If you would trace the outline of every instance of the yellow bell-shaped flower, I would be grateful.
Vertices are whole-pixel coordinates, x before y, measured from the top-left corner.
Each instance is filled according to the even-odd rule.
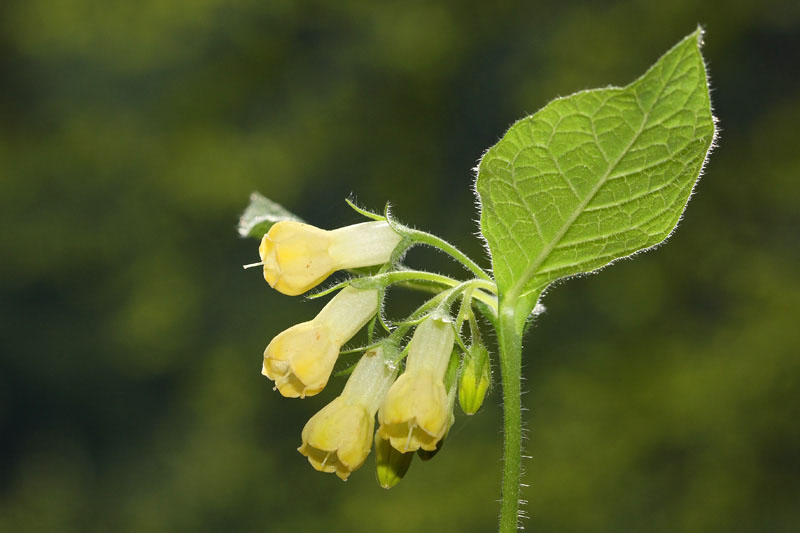
[[[401,237],[386,222],[378,221],[362,223],[328,231],[303,223],[286,220],[274,224],[262,239],[259,250],[262,261],[265,280],[279,292],[289,295],[299,295],[316,286],[337,270],[377,265],[388,262]]]
[[[448,431],[452,415],[452,403],[445,388],[444,379],[454,342],[454,331],[449,319],[441,317],[430,317],[418,326],[410,342],[405,371],[390,389],[378,413],[380,425],[378,433],[381,438],[388,440],[395,449],[403,453],[421,449],[430,451],[435,449],[438,442]]]
[[[302,431],[302,445],[298,448],[299,452],[308,458],[310,464],[318,471],[335,473],[341,480],[346,480],[351,473],[363,464],[372,446],[375,414],[397,372],[385,363],[381,348],[366,353],[360,360],[348,381],[341,395],[326,406],[309,420]]]
[[[295,325],[279,334],[270,342],[264,353],[262,374],[274,381],[277,388],[284,397],[302,397],[315,395],[323,389],[326,385],[342,345],[352,338],[376,313],[379,307],[379,291],[372,289],[365,290],[346,287],[333,297],[313,320]]]

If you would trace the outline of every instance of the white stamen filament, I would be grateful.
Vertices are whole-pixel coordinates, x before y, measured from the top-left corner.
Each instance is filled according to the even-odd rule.
[[[247,269],[259,266],[263,266],[264,265],[264,261],[259,262],[243,265],[243,269]]]
[[[409,449],[410,443],[410,441],[414,427],[415,427],[415,423],[409,423],[409,430],[407,438],[407,441],[405,449],[406,453]]]

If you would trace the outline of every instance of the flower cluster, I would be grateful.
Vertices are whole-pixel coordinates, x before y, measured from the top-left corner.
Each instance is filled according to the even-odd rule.
[[[369,341],[340,395],[311,418],[302,430],[302,443],[298,450],[317,471],[334,473],[343,480],[363,464],[374,443],[376,451],[378,481],[385,489],[395,485],[405,475],[415,451],[425,460],[437,452],[454,421],[453,410],[457,393],[464,412],[472,415],[481,405],[490,381],[488,353],[481,345],[472,307],[478,301],[491,313],[497,300],[480,279],[461,283],[443,276],[403,269],[394,263],[412,243],[401,227],[383,219],[328,231],[288,219],[274,224],[262,240],[259,250],[265,279],[273,288],[287,295],[299,295],[317,286],[337,270],[378,267],[377,274],[359,277],[330,290],[340,289],[314,319],[293,326],[274,337],[264,351],[262,372],[283,396],[293,398],[316,395],[326,386],[343,346],[371,321],[381,321],[389,335],[376,341],[374,327],[369,327]],[[388,325],[379,315],[386,286],[407,281],[428,282],[440,286],[437,294],[411,315],[408,320]],[[464,321],[469,319],[472,343],[467,349],[459,336]],[[458,298],[463,302],[454,319],[449,309]],[[410,341],[402,349],[407,333],[413,328]]]

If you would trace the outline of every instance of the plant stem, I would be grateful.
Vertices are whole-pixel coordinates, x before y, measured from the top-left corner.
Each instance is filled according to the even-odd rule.
[[[519,518],[521,462],[522,458],[521,435],[521,336],[515,325],[515,302],[502,301],[498,315],[498,339],[503,395],[504,431],[504,459],[499,533],[511,533],[517,531]]]
[[[497,305],[496,297],[483,291],[489,291],[496,294],[496,287],[493,282],[488,282],[481,279],[474,279],[462,282],[446,276],[425,271],[409,270],[400,270],[384,273],[380,273],[370,277],[361,278],[365,283],[372,282],[379,282],[387,286],[391,284],[413,281],[429,282],[442,285],[453,288],[475,287],[482,290],[474,291],[474,298],[483,302],[491,308],[496,311]],[[355,279],[352,284],[358,288],[369,288],[369,285],[363,286],[358,285],[360,279]]]
[[[459,262],[479,278],[489,282],[493,283],[492,277],[488,274],[476,263],[465,254],[448,242],[441,238],[430,233],[401,226],[403,234],[415,241],[423,243],[439,249],[452,257]]]

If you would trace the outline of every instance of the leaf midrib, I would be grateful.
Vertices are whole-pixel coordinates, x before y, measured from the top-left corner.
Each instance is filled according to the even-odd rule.
[[[652,110],[658,102],[663,92],[682,60],[677,60],[672,70],[660,88],[656,97],[645,112],[639,128],[630,141],[585,198],[573,211],[551,241],[547,244],[536,258],[526,269],[522,275],[506,294],[505,299],[515,302],[528,282],[535,274],[575,221],[584,211],[586,207],[596,195],[641,135],[648,120]],[[643,80],[639,79],[628,87],[635,85]]]

